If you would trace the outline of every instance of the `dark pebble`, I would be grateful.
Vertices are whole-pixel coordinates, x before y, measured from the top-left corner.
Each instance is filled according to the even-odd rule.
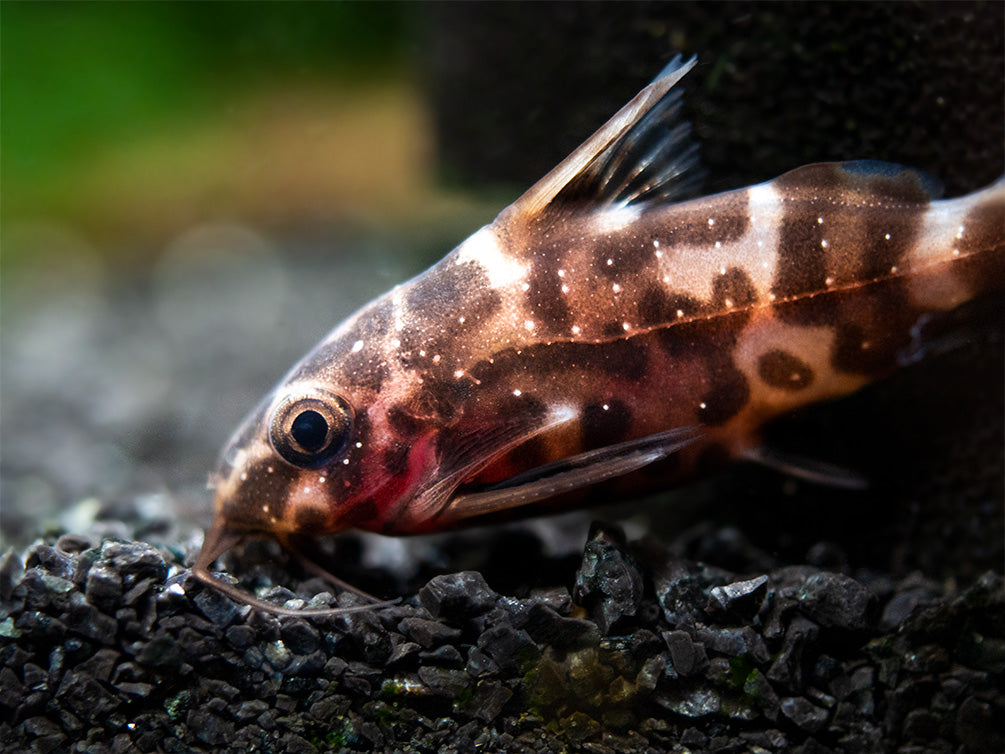
[[[499,669],[498,665],[483,651],[476,646],[474,646],[469,649],[466,669],[469,674],[476,677],[495,674]]]
[[[461,667],[464,663],[464,659],[461,653],[455,646],[445,645],[432,650],[420,652],[419,658],[422,662],[443,667]]]
[[[698,674],[708,665],[708,659],[704,647],[694,642],[689,634],[683,631],[672,631],[664,633],[664,639],[668,647],[674,671],[681,677],[687,677]]]
[[[295,620],[283,622],[280,632],[283,642],[293,653],[306,655],[313,653],[319,648],[321,641],[320,633],[305,620]]]
[[[526,622],[523,627],[535,642],[552,646],[557,649],[570,650],[596,645],[600,639],[600,632],[595,622],[576,618],[564,617],[548,604],[536,603],[529,608]]]
[[[56,693],[56,698],[67,705],[71,710],[84,719],[94,721],[99,720],[121,704],[121,700],[115,696],[107,692],[102,685],[89,676],[76,670],[70,670],[64,676]]]
[[[112,564],[101,563],[94,566],[88,572],[85,589],[88,600],[95,605],[101,607],[116,605],[123,594],[123,581],[121,573],[115,569]]]
[[[607,634],[620,619],[636,615],[642,599],[642,578],[637,566],[627,550],[624,534],[620,529],[600,522],[593,521],[573,590],[573,600],[587,609],[602,634]]]
[[[418,643],[409,641],[403,641],[396,643],[387,662],[388,666],[393,666],[401,664],[417,656],[421,652],[421,647]]]
[[[866,587],[853,579],[839,574],[822,572],[813,574],[801,585],[798,596],[800,610],[812,620],[823,626],[855,631],[860,631],[866,628],[874,603],[873,596]]]
[[[727,615],[739,619],[750,618],[756,614],[767,591],[768,575],[762,575],[755,578],[712,587],[709,593],[709,601],[706,609],[712,614]]]
[[[120,656],[118,650],[106,649],[102,649],[97,651],[94,655],[77,666],[78,672],[87,674],[99,681],[103,682],[107,682],[111,679],[112,672]]]
[[[420,603],[433,618],[441,618],[450,623],[456,624],[487,611],[495,605],[498,596],[488,585],[480,573],[468,571],[434,577],[418,593]]]
[[[13,548],[9,548],[0,559],[0,600],[7,601],[12,598],[15,586],[21,582],[24,572],[24,567],[20,556],[16,554]]]
[[[812,733],[820,731],[826,725],[828,717],[827,711],[816,706],[805,699],[797,697],[790,697],[781,699],[780,707],[782,714],[802,729]]]
[[[398,626],[398,630],[413,639],[426,649],[459,639],[462,633],[459,629],[449,626],[439,621],[429,620],[417,617],[411,617],[403,619]]]
[[[762,638],[749,625],[742,628],[701,627],[695,631],[694,638],[708,649],[732,657],[747,655],[758,664],[763,664],[769,662],[769,655],[768,650]]]
[[[488,629],[479,637],[476,645],[502,669],[512,672],[521,673],[527,666],[538,658],[540,651],[527,632],[521,629],[515,629],[510,626],[504,625]]]

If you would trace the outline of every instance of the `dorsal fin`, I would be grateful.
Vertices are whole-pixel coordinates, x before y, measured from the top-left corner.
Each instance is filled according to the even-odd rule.
[[[698,167],[697,146],[691,141],[689,124],[678,121],[681,105],[681,92],[673,88],[696,63],[695,56],[684,62],[678,54],[659,75],[595,133],[504,211],[504,216],[512,212],[531,218],[551,209],[567,209],[571,205],[588,203],[592,210],[604,205],[613,208],[639,203],[671,201],[685,196],[697,189],[702,176]]]

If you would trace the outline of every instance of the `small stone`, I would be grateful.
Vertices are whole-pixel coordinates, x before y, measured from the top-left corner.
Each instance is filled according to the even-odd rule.
[[[121,704],[120,700],[108,692],[90,676],[76,670],[72,670],[65,673],[55,696],[82,718],[91,721],[99,720]]]
[[[564,617],[549,605],[537,603],[530,608],[524,628],[536,643],[554,646],[556,649],[573,650],[596,645],[600,639],[600,633],[595,622],[582,619]]]
[[[932,602],[937,597],[927,588],[920,587],[895,594],[884,607],[880,621],[880,626],[883,630],[891,631],[904,624],[915,610]]]
[[[748,656],[758,664],[763,664],[768,662],[770,658],[767,648],[762,638],[749,626],[741,628],[722,628],[706,627],[698,629],[695,633],[695,639],[709,649],[731,657]]]
[[[507,625],[501,625],[487,630],[479,636],[477,646],[490,657],[501,669],[513,672],[523,672],[527,665],[537,659],[540,654],[539,648],[524,629],[516,629]]]
[[[0,599],[6,602],[11,599],[15,587],[22,579],[24,572],[23,563],[21,559],[15,552],[13,548],[9,548],[0,559]]]
[[[809,618],[822,626],[838,628],[853,631],[860,631],[866,629],[875,599],[867,588],[853,579],[839,574],[824,572],[812,574],[801,586],[798,595],[800,610]]]
[[[398,625],[398,630],[418,642],[423,648],[428,649],[441,644],[458,640],[461,636],[461,631],[438,621],[429,620],[417,617],[409,617],[401,621]]]
[[[235,620],[241,609],[234,601],[215,589],[206,588],[199,591],[192,600],[201,613],[212,623],[217,626],[227,626]]]
[[[321,642],[321,637],[319,632],[304,620],[295,619],[291,621],[284,622],[280,631],[283,642],[294,654],[309,655],[317,650]]]
[[[418,643],[409,641],[404,641],[396,644],[393,649],[386,664],[391,665],[398,664],[419,654],[421,647]]]
[[[708,660],[704,647],[700,644],[695,644],[690,635],[683,631],[665,632],[663,636],[669,649],[673,668],[679,676],[686,677],[697,674],[707,666]]]
[[[255,639],[255,631],[251,626],[244,624],[239,624],[228,627],[225,633],[225,636],[230,645],[236,649],[245,649],[250,646]]]
[[[468,660],[466,666],[466,671],[471,675],[476,677],[495,674],[499,669],[495,662],[484,652],[476,646],[472,646],[468,653]]]
[[[77,671],[88,674],[97,680],[103,682],[108,682],[111,677],[112,672],[120,656],[118,651],[110,649],[102,649],[97,651],[94,655],[77,666]]]
[[[469,571],[433,577],[418,593],[419,601],[432,617],[441,618],[452,623],[458,623],[487,611],[495,605],[498,596],[488,585],[480,573]]]
[[[471,684],[471,678],[462,670],[454,670],[429,666],[421,666],[418,670],[418,676],[423,683],[437,694],[452,699],[468,689]]]
[[[955,723],[955,732],[957,739],[965,745],[968,750],[976,752],[989,752],[1002,751],[1005,744],[1005,735],[1001,733],[1000,718],[997,718],[991,704],[975,696],[970,696],[962,702],[957,711]]]
[[[118,690],[126,694],[142,698],[146,698],[153,690],[153,685],[145,683],[123,682],[114,685]]]
[[[768,575],[761,575],[756,578],[713,587],[709,593],[709,601],[706,609],[713,614],[732,615],[741,618],[749,618],[757,613],[767,591]]]
[[[642,578],[638,568],[628,553],[624,533],[616,527],[595,521],[591,525],[589,536],[584,550],[582,562],[576,576],[573,597],[576,603],[583,605],[602,633],[607,634],[620,619],[636,615],[642,600]]]
[[[828,716],[827,711],[820,708],[805,699],[797,697],[782,698],[780,707],[783,714],[799,727],[811,733],[821,731],[827,722]]]
[[[98,564],[91,568],[87,575],[85,590],[88,600],[97,606],[113,606],[118,604],[123,594],[123,587],[121,575],[107,564]]]
[[[461,667],[464,663],[464,659],[460,652],[456,647],[449,645],[444,645],[432,650],[420,652],[420,658],[423,662],[438,666],[455,667]]]

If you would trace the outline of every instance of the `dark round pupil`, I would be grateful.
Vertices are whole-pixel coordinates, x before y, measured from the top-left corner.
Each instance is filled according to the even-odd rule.
[[[319,450],[324,446],[328,433],[328,424],[321,414],[313,410],[305,410],[296,417],[291,426],[291,433],[294,439],[305,451],[312,452]]]

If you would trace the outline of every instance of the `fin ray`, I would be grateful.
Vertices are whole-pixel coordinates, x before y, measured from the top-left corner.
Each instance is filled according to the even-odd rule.
[[[440,515],[440,521],[452,522],[525,505],[625,475],[666,457],[696,440],[701,435],[698,427],[683,427],[583,453],[532,469],[481,491],[463,494],[454,497]]]
[[[690,143],[690,129],[670,125],[680,113],[681,94],[673,88],[696,64],[695,56],[685,61],[678,54],[656,78],[581,145],[505,210],[499,218],[504,221],[513,216],[534,217],[553,208],[567,207],[589,197],[589,206],[628,204],[643,200],[669,200],[680,197],[695,189],[700,178],[697,161],[697,148]]]

